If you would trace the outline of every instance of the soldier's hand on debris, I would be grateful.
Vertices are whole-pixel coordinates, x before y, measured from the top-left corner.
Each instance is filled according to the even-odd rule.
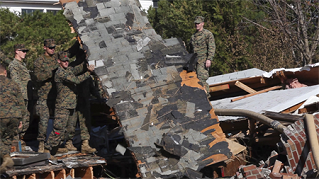
[[[86,68],[88,68],[88,71],[93,72],[95,67],[94,65],[90,65]]]
[[[206,60],[206,68],[209,68],[211,65],[211,61],[210,60]]]

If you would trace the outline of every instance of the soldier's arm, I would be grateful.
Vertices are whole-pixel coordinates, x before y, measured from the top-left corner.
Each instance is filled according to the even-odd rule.
[[[74,75],[81,74],[79,73],[83,72],[84,67],[85,63],[83,61],[82,63],[72,68],[72,71]]]
[[[208,38],[208,45],[207,43],[208,49],[207,48],[208,52],[207,59],[208,60],[212,61],[215,54],[215,49],[216,49],[214,36],[213,35],[212,33],[209,33]]]
[[[45,59],[39,58],[34,62],[34,76],[36,77],[36,81],[39,82],[45,81],[53,77],[53,72],[52,67],[44,66],[43,61]]]
[[[22,85],[22,81],[19,76],[18,73],[19,75],[19,70],[17,66],[13,65],[9,65],[9,70],[11,79],[19,86],[19,89],[25,89],[24,88]],[[21,90],[21,93],[25,93],[23,92],[25,91]]]
[[[90,78],[90,72],[85,72],[84,74],[77,76],[74,75],[72,71],[68,71],[70,72],[67,72],[59,77],[64,81],[75,84],[79,84],[85,80],[89,78]]]

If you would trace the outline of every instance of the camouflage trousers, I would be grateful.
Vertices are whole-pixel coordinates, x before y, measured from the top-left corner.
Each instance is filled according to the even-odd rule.
[[[51,116],[53,116],[54,104],[56,102],[49,100],[39,99],[37,102],[36,109],[36,113],[39,117],[40,118],[39,122],[38,131],[38,135],[37,140],[40,141],[45,141],[46,139],[46,135],[47,131],[48,121],[50,117]],[[51,113],[51,115],[49,114]]]
[[[206,81],[209,77],[209,68],[206,68],[206,66],[205,62],[201,62],[204,60],[198,60],[199,62],[197,63],[196,70],[197,76],[200,81],[203,85],[206,91],[207,95],[209,95],[209,86],[207,82]]]
[[[77,110],[77,114],[79,119],[80,130],[81,134],[81,140],[90,140],[89,127],[90,129],[90,116],[89,118],[90,112],[89,107],[88,105],[86,109],[85,106],[78,106]]]
[[[45,146],[46,149],[50,150],[54,147],[58,146],[64,142],[65,140],[67,141],[73,139],[75,132],[75,127],[77,119],[77,115],[75,109],[56,108],[55,111],[55,117],[53,127],[53,129],[49,136]]]
[[[20,118],[0,118],[0,156],[2,159],[3,155],[10,154],[12,142],[14,137],[15,136],[17,135],[18,127],[19,124],[21,120]]]
[[[25,100],[26,110],[25,108],[26,114],[23,116],[22,121],[22,130],[21,128],[18,132],[21,138],[22,137],[23,137],[29,127],[30,121],[30,114],[27,108],[28,106],[28,100]]]

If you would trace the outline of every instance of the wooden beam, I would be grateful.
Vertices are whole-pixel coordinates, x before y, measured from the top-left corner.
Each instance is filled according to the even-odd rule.
[[[221,85],[209,87],[209,92],[213,92],[218,91],[229,89],[229,84],[223,84],[225,85]]]
[[[254,93],[256,93],[256,91],[248,86],[244,84],[239,81],[236,81],[235,85],[240,88],[251,94]]]
[[[282,111],[280,112],[285,114],[290,113],[296,111],[305,101],[302,102],[297,104],[293,106]]]
[[[255,93],[250,94],[236,98],[232,99],[231,102],[238,101],[238,100],[253,96],[259,94],[273,90],[278,89],[283,87],[281,86],[276,86],[269,88],[259,91]]]

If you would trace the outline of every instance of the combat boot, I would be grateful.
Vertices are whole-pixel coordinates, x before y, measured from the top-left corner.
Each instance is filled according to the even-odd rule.
[[[42,153],[48,153],[50,156],[49,160],[53,160],[56,161],[58,159],[56,157],[52,156],[50,150],[44,149],[44,152]]]
[[[89,145],[89,144],[88,140],[83,140],[85,141],[82,141],[81,149],[81,153],[92,153],[96,151],[96,149],[95,148],[91,148]]]
[[[40,141],[39,143],[38,150],[39,153],[44,153],[44,141]]]
[[[68,153],[68,149],[66,148],[58,148],[57,153],[58,154],[64,153]]]
[[[14,163],[12,159],[9,154],[5,155],[3,157],[3,162],[1,166],[0,167],[0,173],[3,173],[10,168],[12,168],[14,165]]]
[[[72,142],[72,140],[68,140],[65,145],[66,148],[70,151],[77,151],[77,148],[75,148]]]

